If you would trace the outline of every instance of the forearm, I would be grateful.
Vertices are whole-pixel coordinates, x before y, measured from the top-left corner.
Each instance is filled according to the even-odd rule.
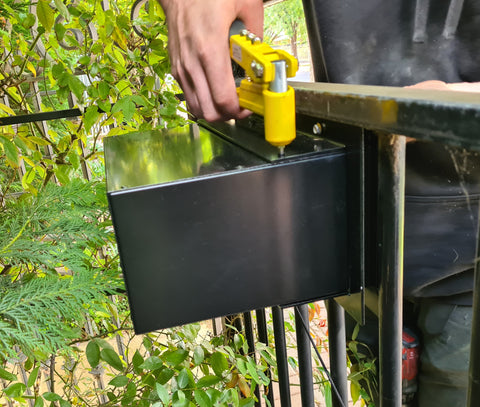
[[[198,117],[202,117],[211,121],[245,117],[247,113],[239,107],[229,55],[228,34],[231,24],[237,19],[241,20],[250,31],[263,35],[263,4],[261,0],[158,0],[165,12],[169,33],[169,49],[173,76],[177,79],[184,92],[190,110]]]

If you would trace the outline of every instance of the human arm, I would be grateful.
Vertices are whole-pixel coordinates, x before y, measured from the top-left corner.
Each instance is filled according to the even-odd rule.
[[[158,0],[165,11],[169,35],[169,49],[173,76],[177,79],[184,92],[189,109],[195,116],[211,121],[225,120],[246,117],[249,112],[240,108],[230,61],[228,38],[229,29],[232,23],[237,19],[241,20],[249,31],[262,35],[263,31],[263,0]]]

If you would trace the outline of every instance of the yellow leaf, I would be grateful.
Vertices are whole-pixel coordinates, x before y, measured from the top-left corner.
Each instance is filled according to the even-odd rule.
[[[114,31],[113,29],[112,36],[113,40],[117,43],[118,46],[124,50],[127,50],[127,42],[126,38],[123,33],[119,27],[115,26]]]
[[[15,112],[8,106],[2,103],[0,103],[0,110],[2,110],[7,113],[11,115],[15,115]]]
[[[251,393],[251,390],[246,381],[244,377],[240,376],[238,380],[238,386],[243,395],[247,398],[250,397]]]
[[[354,381],[351,381],[350,384],[351,397],[354,405],[356,403],[360,397],[360,387],[358,383]]]
[[[26,65],[26,67],[34,76],[35,78],[36,76],[36,71],[34,66],[29,60]]]

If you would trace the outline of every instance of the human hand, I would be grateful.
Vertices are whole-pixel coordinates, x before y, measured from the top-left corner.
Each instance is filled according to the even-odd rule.
[[[196,116],[211,121],[227,120],[234,118],[243,118],[249,115],[249,111],[240,108],[231,66],[228,41],[230,25],[237,19],[242,20],[248,30],[259,35],[263,35],[263,0],[159,0],[165,12],[168,28],[170,58],[173,75],[183,89],[189,110]]]
[[[409,88],[423,89],[438,90],[449,90],[469,92],[480,92],[480,82],[468,82],[450,83],[446,83],[442,81],[436,80],[430,80],[428,81],[424,81],[408,87]]]

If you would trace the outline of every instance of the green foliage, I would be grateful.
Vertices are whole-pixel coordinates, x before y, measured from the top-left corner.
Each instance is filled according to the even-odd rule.
[[[297,51],[297,44],[307,41],[307,33],[303,8],[301,0],[285,0],[274,4],[265,8],[265,31],[264,33],[265,41],[269,43],[274,43],[282,40],[282,36],[287,38],[291,46],[291,51],[294,56],[298,58]]]
[[[347,343],[347,354],[349,359],[350,371],[348,378],[350,382],[350,388],[352,400],[355,405],[359,400],[362,406],[374,407],[375,398],[378,394],[378,377],[376,365],[376,358],[371,350],[367,345],[356,340],[359,332],[360,326],[357,324],[352,335],[352,339]]]
[[[15,356],[15,344],[27,355],[43,360],[51,353],[68,347],[68,342],[83,335],[81,328],[88,313],[103,305],[105,298],[121,285],[116,259],[109,257],[108,250],[99,250],[114,244],[110,224],[102,220],[106,214],[106,204],[103,184],[96,184],[73,179],[67,186],[49,184],[36,195],[24,193],[13,199],[6,199],[0,214],[0,296],[0,354],[3,358]]]
[[[256,365],[251,356],[240,354],[237,348],[224,344],[224,337],[210,337],[198,323],[153,334],[145,335],[140,345],[129,344],[125,353],[120,354],[111,346],[109,341],[98,338],[92,340],[88,343],[85,353],[74,354],[75,366],[81,365],[81,359],[86,357],[92,368],[93,377],[84,378],[77,376],[64,377],[64,386],[58,391],[45,391],[40,389],[39,367],[32,367],[26,385],[15,375],[0,368],[0,377],[7,381],[7,386],[0,395],[21,405],[27,405],[27,390],[38,406],[54,401],[62,405],[78,405],[87,406],[98,405],[96,400],[103,400],[102,406],[237,406],[254,406],[254,390],[256,386],[269,384],[269,380],[264,372],[267,367],[263,360]],[[111,377],[106,384],[100,385],[95,376],[100,369],[104,369]],[[244,346],[245,341],[242,335],[237,333],[239,337],[237,342]],[[198,364],[200,354],[204,356]]]
[[[163,13],[156,2],[151,2],[147,10],[140,13],[138,20],[130,21],[128,8],[114,2],[105,11],[99,1],[83,0],[67,6],[60,0],[16,3],[10,0],[2,4],[4,24],[0,23],[0,116],[26,114],[40,110],[59,110],[77,105],[85,112],[81,120],[49,122],[47,130],[38,123],[22,125],[18,128],[7,126],[0,127],[0,157],[6,166],[14,169],[26,167],[22,177],[23,188],[35,193],[54,176],[63,184],[80,173],[80,169],[99,157],[101,137],[139,130],[161,129],[185,123],[178,113],[181,108],[175,94],[178,90],[169,73],[166,28]],[[9,105],[2,102],[4,97],[8,99]]]

